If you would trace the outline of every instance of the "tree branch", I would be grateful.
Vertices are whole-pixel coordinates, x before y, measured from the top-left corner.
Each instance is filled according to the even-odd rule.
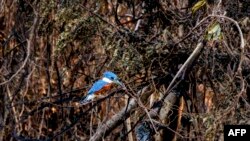
[[[128,106],[123,108],[120,112],[111,117],[111,119],[99,126],[97,130],[94,134],[90,139],[90,141],[99,141],[101,140],[103,136],[108,135],[111,131],[125,120],[129,117],[128,116],[132,111],[132,110],[138,106],[137,101],[135,98],[131,98],[131,100],[129,102]],[[146,90],[147,91],[149,87],[144,87],[140,92],[139,90],[138,94],[144,94]]]

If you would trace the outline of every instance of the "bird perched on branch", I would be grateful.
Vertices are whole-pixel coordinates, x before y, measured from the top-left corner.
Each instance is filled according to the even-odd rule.
[[[112,88],[113,84],[117,84],[122,86],[124,85],[120,82],[118,77],[117,76],[117,75],[110,71],[107,71],[103,73],[103,78],[95,82],[88,92],[86,96],[82,98],[82,100],[80,102],[81,106],[82,105],[88,102],[89,102],[94,99],[97,95],[100,95],[111,89],[111,86]]]

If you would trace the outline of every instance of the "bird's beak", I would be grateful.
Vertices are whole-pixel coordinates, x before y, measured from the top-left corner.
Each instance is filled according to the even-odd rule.
[[[123,83],[118,80],[114,80],[114,84],[115,83],[121,86],[122,88],[122,89],[126,90],[127,89],[124,83]]]
[[[114,80],[114,84],[115,83],[123,87],[124,87],[124,84],[118,80]]]

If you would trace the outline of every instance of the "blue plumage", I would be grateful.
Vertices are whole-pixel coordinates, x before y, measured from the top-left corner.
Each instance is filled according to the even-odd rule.
[[[107,72],[104,72],[103,76],[111,80],[118,80],[118,79],[117,75],[110,71],[105,71]]]
[[[98,80],[98,81],[94,83],[90,90],[89,90],[87,94],[90,95],[88,94],[93,94],[98,91],[102,89],[104,86],[108,84],[108,83],[102,80]]]

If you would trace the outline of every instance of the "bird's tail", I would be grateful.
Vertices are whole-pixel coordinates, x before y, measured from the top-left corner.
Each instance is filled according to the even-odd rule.
[[[86,104],[87,103],[94,99],[95,95],[93,94],[89,94],[85,96],[79,101],[80,105]]]

